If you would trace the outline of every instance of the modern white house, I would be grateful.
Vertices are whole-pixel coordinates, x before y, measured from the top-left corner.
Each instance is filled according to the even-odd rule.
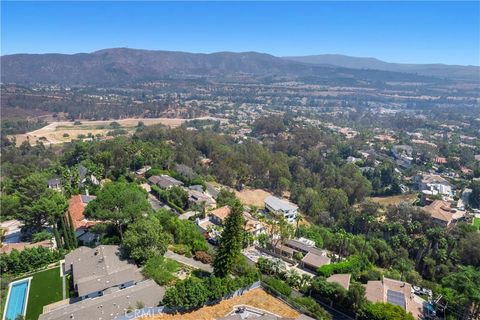
[[[273,196],[268,196],[264,201],[265,207],[268,211],[274,214],[279,215],[283,215],[286,220],[290,223],[294,222],[297,215],[298,206],[286,200]]]

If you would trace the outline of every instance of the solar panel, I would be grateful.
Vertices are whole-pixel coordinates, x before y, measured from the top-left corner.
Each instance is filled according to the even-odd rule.
[[[404,309],[406,308],[405,297],[403,293],[401,292],[391,290],[387,290],[387,302],[401,307]]]

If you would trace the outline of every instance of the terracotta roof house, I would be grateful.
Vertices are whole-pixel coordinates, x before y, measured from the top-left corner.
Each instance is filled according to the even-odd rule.
[[[449,202],[441,200],[434,200],[430,205],[423,207],[423,210],[430,214],[432,219],[439,225],[444,227],[448,227],[453,222],[464,216],[464,212],[451,207],[451,205]]]
[[[255,236],[265,232],[266,230],[265,226],[262,222],[252,219],[251,215],[245,212],[243,214],[245,221],[245,230]],[[228,206],[224,206],[213,210],[209,213],[210,219],[213,223],[221,226],[224,224],[225,220],[231,212],[231,208]]]
[[[51,240],[45,240],[39,242],[33,243],[27,242],[7,243],[2,244],[1,248],[0,249],[0,254],[4,253],[8,254],[14,249],[18,251],[23,251],[21,250],[37,247],[43,247],[48,249],[52,249],[54,245],[53,244]]]
[[[122,289],[133,285],[142,280],[143,277],[138,267],[133,263],[127,260],[122,259],[118,245],[103,245],[95,248],[91,248],[82,246],[71,252],[65,256],[65,272],[70,272],[73,277],[74,288],[81,300],[100,296],[104,295],[106,290],[113,288]]]
[[[69,199],[69,203],[68,212],[72,218],[73,226],[76,230],[82,228],[88,228],[98,223],[97,221],[88,220],[84,215],[85,208],[89,202],[96,198],[95,196],[85,195],[74,195]]]
[[[412,293],[412,286],[408,283],[405,282],[387,278],[383,278],[383,280],[377,281],[369,281],[365,286],[366,292],[365,294],[368,301],[375,302],[388,303],[399,306],[407,312],[411,313],[416,319],[420,319],[423,311],[423,306],[424,300],[420,298]]]
[[[223,224],[228,215],[230,214],[231,210],[229,206],[225,206],[218,208],[208,213],[208,214],[211,218],[211,221],[216,224],[220,225],[224,225]]]

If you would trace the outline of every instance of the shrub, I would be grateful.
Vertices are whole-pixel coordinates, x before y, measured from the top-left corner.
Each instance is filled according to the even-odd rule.
[[[317,273],[322,276],[327,277],[331,276],[332,274],[343,273],[352,273],[354,277],[358,276],[363,270],[368,269],[370,265],[367,259],[361,256],[355,255],[348,258],[347,260],[336,263],[325,265],[317,269]]]
[[[77,125],[81,125],[82,124],[81,121],[78,120],[74,122],[75,127]]]
[[[262,278],[262,282],[267,285],[267,289],[272,290],[273,288],[274,293],[279,293],[285,296],[289,297],[291,294],[292,289],[289,285],[282,281],[278,279],[271,277],[265,276],[263,277]]]
[[[171,283],[175,278],[173,273],[177,271],[180,267],[179,263],[173,260],[167,259],[161,256],[156,256],[147,260],[147,261],[143,270],[143,274],[148,278],[150,278],[157,282],[160,285],[165,285]]]
[[[173,244],[171,248],[173,252],[174,252],[181,255],[186,255],[188,252],[189,254],[191,250],[190,246],[183,244]]]
[[[414,320],[414,318],[411,314],[407,314],[405,310],[398,306],[387,303],[367,303],[363,309],[365,315],[364,319],[375,320],[387,320],[391,319],[402,320]]]
[[[194,259],[202,262],[207,264],[211,264],[213,262],[213,258],[209,253],[202,251],[197,251],[194,256]]]
[[[298,305],[299,305],[304,308],[318,319],[324,320],[331,319],[331,315],[316,302],[313,298],[309,297],[294,297],[296,298],[292,298],[292,301]]]
[[[52,234],[50,232],[46,231],[43,231],[36,233],[32,235],[32,242],[34,243],[50,239],[52,238]]]
[[[207,244],[205,240],[203,239],[201,240],[195,240],[193,241],[192,250],[194,252],[202,251],[205,252],[209,249]]]
[[[63,137],[68,137],[71,136],[67,133],[63,133]]]

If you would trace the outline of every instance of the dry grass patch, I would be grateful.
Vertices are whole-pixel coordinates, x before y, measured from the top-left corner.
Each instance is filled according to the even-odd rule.
[[[234,307],[240,305],[246,305],[261,309],[282,317],[296,319],[300,314],[296,311],[281,301],[268,294],[262,288],[256,288],[244,294],[221,302],[212,306],[207,306],[195,311],[189,313],[170,315],[164,314],[145,318],[145,319],[166,320],[211,320],[224,317],[234,310]]]
[[[25,141],[29,140],[31,144],[34,144],[42,137],[46,138],[45,144],[57,144],[67,142],[77,138],[81,133],[86,136],[90,133],[94,135],[101,134],[103,137],[107,132],[113,129],[109,127],[109,123],[116,122],[120,124],[121,128],[126,130],[130,133],[134,131],[139,122],[143,122],[147,126],[158,124],[162,124],[171,127],[177,127],[187,121],[192,119],[168,118],[131,118],[129,119],[97,121],[80,120],[81,124],[77,125],[72,122],[67,121],[53,122],[42,128],[23,134],[19,134],[11,136],[16,139],[17,145],[18,145]],[[69,137],[63,137],[64,133],[68,133]],[[207,119],[205,118],[196,118],[199,119]]]
[[[417,195],[415,194],[404,194],[400,195],[384,197],[372,197],[371,199],[372,201],[384,206],[393,205],[398,205],[402,202],[412,203],[417,199]]]
[[[263,208],[264,206],[264,199],[273,194],[261,189],[244,189],[241,191],[235,191],[236,196],[237,196],[242,203],[249,206],[253,205],[259,208]]]

